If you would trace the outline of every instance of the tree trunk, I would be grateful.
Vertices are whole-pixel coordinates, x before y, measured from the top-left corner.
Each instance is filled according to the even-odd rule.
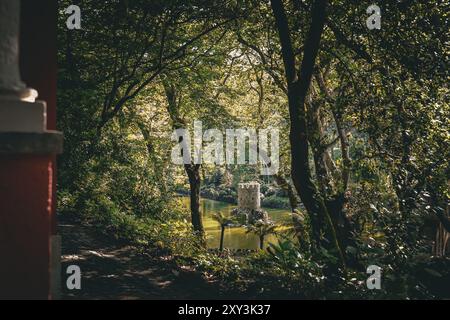
[[[298,207],[299,202],[295,191],[291,184],[287,181],[285,177],[284,178],[281,174],[277,174],[273,176],[275,177],[274,178],[279,187],[286,191],[288,194],[289,201],[292,212],[296,212],[295,211]]]
[[[324,75],[320,72],[316,72],[315,77],[321,91],[325,96],[328,102],[331,106],[333,118],[335,123],[341,148],[343,163],[342,171],[339,175],[333,172],[333,176],[336,182],[334,184],[336,190],[328,194],[326,201],[327,209],[333,222],[340,245],[343,250],[349,246],[357,247],[354,235],[354,227],[351,221],[347,216],[344,210],[346,202],[346,193],[348,186],[350,175],[350,171],[351,161],[349,151],[349,144],[346,131],[343,125],[342,114],[340,110],[341,108],[338,104],[338,98],[334,97],[327,86]],[[346,260],[349,265],[359,268],[361,267],[359,263],[356,255],[346,255]],[[325,163],[332,160],[328,152],[324,152]],[[328,166],[331,172],[335,170],[334,166]],[[331,159],[327,160],[328,156]]]
[[[264,248],[264,236],[260,236],[259,240],[260,244],[259,246],[262,251]]]
[[[190,188],[190,201],[191,219],[194,231],[202,237],[204,236],[204,231],[202,217],[200,210],[200,165],[187,164],[185,166],[185,170],[188,176]]]
[[[190,188],[190,201],[191,221],[194,231],[201,237],[203,245],[206,245],[204,237],[204,230],[201,212],[200,211],[200,187],[201,183],[200,170],[200,164],[191,164],[184,164],[185,171],[188,177]],[[172,122],[173,129],[179,129],[185,127],[185,121],[180,114],[180,110],[179,99],[177,99],[177,91],[175,86],[167,81],[163,81],[163,83],[168,104],[167,105],[167,110]],[[179,136],[179,143],[181,143],[183,138]]]
[[[325,199],[327,195],[332,193],[332,185],[326,161],[325,154],[327,152],[327,148],[323,144],[325,135],[322,122],[320,106],[317,102],[313,102],[310,94],[308,98],[308,120],[309,124],[308,131],[308,140],[311,145],[312,149],[315,170],[315,174],[319,189]]]
[[[341,151],[343,160],[342,179],[342,189],[344,193],[348,186],[350,175],[350,170],[351,162],[349,148],[349,144],[346,131],[343,127],[342,122],[342,116],[335,111],[333,111],[333,118],[334,118],[339,137],[341,146]]]
[[[288,99],[290,118],[290,134],[292,173],[292,179],[300,197],[310,217],[312,230],[313,249],[317,250],[320,245],[337,250],[337,256],[343,266],[345,266],[344,257],[339,244],[334,227],[324,201],[313,182],[309,162],[309,149],[307,133],[307,126],[305,104],[306,96],[309,89],[316,59],[319,50],[321,38],[326,18],[327,0],[318,0],[314,2],[312,10],[312,19],[309,31],[304,44],[304,52],[301,67],[297,75],[294,51],[292,45],[288,22],[282,0],[270,0],[279,35],[288,88]],[[321,236],[323,230],[328,241],[324,241]]]
[[[221,228],[220,246],[219,249],[222,253],[223,250],[224,244],[224,238],[225,228],[223,225]]]

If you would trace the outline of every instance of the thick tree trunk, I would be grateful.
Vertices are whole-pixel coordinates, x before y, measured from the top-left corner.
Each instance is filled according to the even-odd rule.
[[[297,75],[294,51],[292,45],[288,22],[282,0],[270,0],[279,35],[288,88],[288,99],[290,118],[290,138],[291,150],[292,178],[301,200],[310,216],[314,249],[321,245],[337,251],[337,256],[344,267],[345,265],[344,256],[338,241],[334,227],[324,201],[313,182],[309,162],[309,148],[307,132],[307,124],[305,104],[306,96],[310,85],[315,63],[326,18],[327,0],[318,0],[314,2],[312,12],[312,22],[304,46],[304,51],[302,63],[300,70]],[[326,240],[322,238],[322,230],[325,234]]]
[[[200,174],[200,165],[187,164],[185,166],[185,170],[188,176],[190,188],[190,201],[191,219],[194,231],[198,233],[202,237],[204,236],[204,232],[202,216],[200,210],[200,181],[201,183]]]

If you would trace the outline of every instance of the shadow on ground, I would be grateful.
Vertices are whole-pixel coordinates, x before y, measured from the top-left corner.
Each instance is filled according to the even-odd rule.
[[[83,225],[79,222],[61,220],[57,231],[62,237],[62,299],[191,299],[222,299],[219,286],[216,282],[206,281],[198,272],[181,270],[170,257],[162,257],[150,252],[143,253],[135,247],[125,244],[121,244],[98,233],[93,227]],[[80,267],[82,275],[81,290],[68,290],[66,285],[67,277],[66,270],[69,265],[76,265]]]

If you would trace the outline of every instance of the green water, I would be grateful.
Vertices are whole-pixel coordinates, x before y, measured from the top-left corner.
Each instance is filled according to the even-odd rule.
[[[224,202],[207,199],[201,199],[201,205],[200,209],[203,216],[203,222],[207,239],[207,244],[209,248],[218,248],[220,241],[220,226],[216,221],[212,219],[212,215],[216,212],[220,212],[225,215],[229,216],[236,205]],[[257,236],[253,234],[247,234],[245,228],[241,227],[234,227],[232,228],[226,228],[224,236],[224,247],[232,249],[257,249],[259,246],[259,240]],[[291,221],[290,211],[285,209],[281,209],[263,208],[274,222],[282,224]],[[269,235],[265,241],[265,248],[269,242],[277,243],[277,236],[273,235]],[[189,197],[181,197],[181,199],[186,208],[189,208]]]

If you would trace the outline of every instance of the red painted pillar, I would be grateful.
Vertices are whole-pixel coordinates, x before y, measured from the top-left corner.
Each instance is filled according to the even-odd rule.
[[[0,209],[0,254],[2,258],[0,264],[0,299],[47,299],[49,294],[49,263],[50,259],[49,244],[51,226],[52,182],[52,159],[47,155],[14,154],[0,156],[0,192],[1,196]]]
[[[11,76],[3,72],[3,80],[0,83],[0,136],[0,299],[50,299],[51,254],[50,250],[52,230],[56,223],[54,214],[55,198],[55,158],[62,148],[62,134],[47,129],[54,129],[56,124],[56,35],[56,1],[44,1],[26,0],[22,3],[21,28],[21,54],[22,80],[27,86],[38,90],[40,100],[45,100],[47,104],[46,109],[42,102],[24,99],[27,91],[21,86],[15,75]],[[12,74],[17,72],[1,61],[15,61],[16,50],[11,50],[3,44],[0,49],[0,68]],[[9,20],[2,16],[0,20],[0,31],[13,33],[14,19]],[[0,16],[15,6],[16,2],[4,0],[0,4]]]

